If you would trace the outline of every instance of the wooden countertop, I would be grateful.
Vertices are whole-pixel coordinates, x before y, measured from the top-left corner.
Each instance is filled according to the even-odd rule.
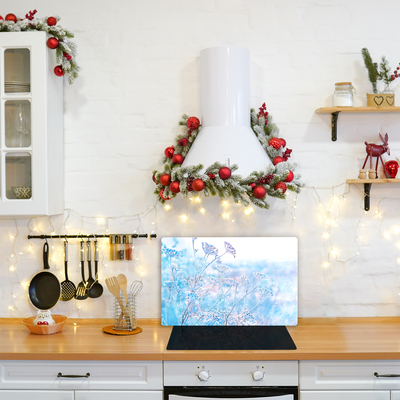
[[[297,326],[288,328],[298,350],[246,351],[172,351],[166,350],[171,328],[161,326],[159,319],[138,320],[138,324],[143,330],[140,334],[128,336],[119,336],[107,334],[102,331],[103,327],[111,324],[111,320],[91,319],[80,320],[69,319],[61,332],[53,335],[34,335],[22,323],[22,319],[0,319],[0,358],[4,360],[202,360],[332,360],[347,360],[400,359],[400,317],[384,317],[380,318],[300,318]]]

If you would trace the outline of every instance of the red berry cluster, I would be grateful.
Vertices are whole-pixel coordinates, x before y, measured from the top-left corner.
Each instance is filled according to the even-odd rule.
[[[266,106],[265,101],[259,109],[259,112],[258,117],[264,117],[265,119],[265,125],[269,124],[268,123],[268,115],[269,113],[265,110],[267,109]]]
[[[178,144],[181,146],[186,146],[188,144],[189,140],[187,138],[183,138],[179,140],[178,139]]]
[[[192,185],[195,179],[190,177],[188,177],[187,180],[187,187],[189,192],[193,191],[193,189]]]
[[[400,77],[400,64],[399,62],[399,66],[396,68],[391,76],[391,79],[392,81],[399,77]]]
[[[33,20],[34,18],[34,16],[37,12],[36,8],[35,10],[31,11],[28,12],[25,16],[25,18],[29,20]]]
[[[258,179],[257,179],[256,183],[259,185],[269,184],[272,180],[274,177],[273,175],[269,174],[268,174],[264,176]]]
[[[291,154],[292,150],[290,149],[286,149],[284,153],[282,155],[284,161],[287,161]]]
[[[213,180],[215,179],[215,174],[211,173],[209,173],[207,174],[210,179]]]

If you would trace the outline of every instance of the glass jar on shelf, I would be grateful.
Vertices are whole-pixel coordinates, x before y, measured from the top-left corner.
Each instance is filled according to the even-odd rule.
[[[333,106],[336,107],[353,107],[353,93],[355,92],[355,88],[353,87],[351,82],[337,82],[339,83],[335,83],[335,89],[333,97]]]

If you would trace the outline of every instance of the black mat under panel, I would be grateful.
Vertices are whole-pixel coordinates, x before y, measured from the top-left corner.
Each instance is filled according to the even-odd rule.
[[[167,350],[295,350],[296,346],[285,326],[174,326],[167,346]]]

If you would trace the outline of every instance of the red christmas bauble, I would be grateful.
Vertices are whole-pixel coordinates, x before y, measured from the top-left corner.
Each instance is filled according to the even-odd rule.
[[[0,14],[0,20],[4,20],[4,19]]]
[[[219,171],[219,177],[224,180],[225,180],[230,178],[232,173],[230,168],[226,167],[221,167]]]
[[[193,191],[194,190],[198,192],[201,191],[205,188],[205,183],[200,179],[195,179],[192,184]]]
[[[64,75],[64,72],[61,66],[62,65],[59,65],[55,67],[54,70],[55,75],[60,77]]]
[[[161,175],[160,179],[160,183],[165,186],[168,186],[171,182],[171,176],[168,174],[164,174],[162,175]]]
[[[68,61],[72,59],[72,56],[67,53],[63,53],[63,55],[66,59]]]
[[[294,179],[294,175],[292,171],[289,171],[289,173],[286,179],[285,178],[285,182],[290,182]]]
[[[280,139],[275,137],[271,138],[268,142],[269,145],[273,147],[277,150],[282,147],[282,144]]]
[[[180,154],[174,154],[172,159],[173,163],[178,164],[182,164],[184,160],[184,157]]]
[[[279,182],[275,185],[274,190],[276,190],[281,189],[283,194],[286,192],[287,188],[286,184],[283,182]]]
[[[17,18],[15,14],[10,13],[5,16],[5,21],[13,21],[15,23],[17,22]]]
[[[48,39],[46,43],[47,43],[47,46],[51,49],[56,49],[58,47],[59,43],[59,41],[54,37],[52,37]]]
[[[273,160],[273,164],[275,165],[283,161],[283,158],[280,156],[276,156]]]
[[[397,175],[399,169],[399,165],[397,161],[391,160],[386,162],[385,162],[384,166],[386,175],[391,178],[395,178]]]
[[[282,147],[285,147],[286,145],[286,140],[282,138],[279,139],[281,142]]]
[[[173,183],[172,181],[169,187],[171,192],[174,193],[179,193],[180,191],[180,187],[179,189],[180,182],[178,181],[174,181]]]
[[[155,174],[153,174],[152,179],[155,184],[159,183],[157,182]]]
[[[187,128],[188,126],[189,130],[193,130],[197,129],[200,125],[200,120],[196,117],[189,117],[187,121]]]
[[[53,26],[57,24],[57,19],[53,17],[49,17],[47,20],[47,23],[49,26]]]
[[[175,146],[170,146],[165,149],[164,153],[167,158],[172,158],[175,150],[174,147]]]
[[[261,199],[265,197],[266,193],[266,189],[262,186],[256,186],[255,188],[254,186],[253,193],[254,197],[258,198],[256,199]]]
[[[164,189],[161,189],[159,194],[161,199],[165,200],[166,201],[170,200],[172,198],[166,197],[163,196]]]
[[[252,182],[254,183],[250,183],[249,186],[253,188],[253,189],[257,186],[256,183]]]

